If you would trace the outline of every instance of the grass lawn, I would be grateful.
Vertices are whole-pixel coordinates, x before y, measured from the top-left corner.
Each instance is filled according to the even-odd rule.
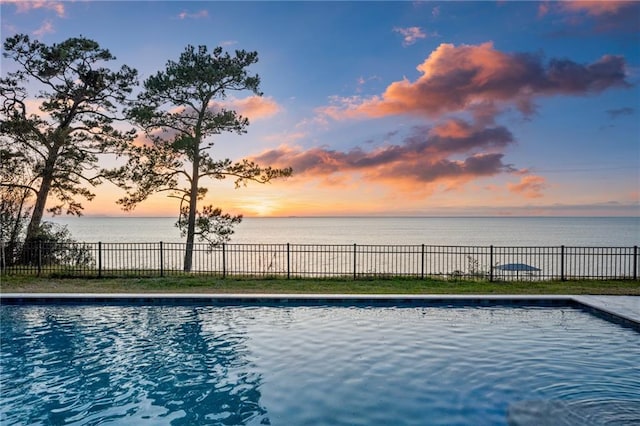
[[[339,279],[238,279],[195,276],[189,277],[139,278],[132,277],[91,279],[81,278],[41,278],[22,276],[0,276],[0,293],[290,293],[347,294],[547,294],[640,295],[640,281],[626,280],[607,280],[543,281],[496,282],[464,280],[460,281],[429,279],[411,279],[407,278],[359,280]]]

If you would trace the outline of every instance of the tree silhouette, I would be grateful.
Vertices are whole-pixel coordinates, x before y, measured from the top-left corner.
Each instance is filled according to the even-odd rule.
[[[114,150],[133,139],[135,131],[120,131],[113,126],[119,108],[127,99],[137,81],[137,71],[125,65],[115,72],[103,65],[116,58],[95,41],[82,37],[69,39],[59,44],[46,45],[25,35],[16,35],[5,40],[3,56],[12,60],[18,65],[17,71],[7,73],[7,78],[0,78],[0,138],[6,155],[19,155],[32,166],[34,177],[24,186],[36,195],[26,234],[26,246],[38,234],[45,210],[55,214],[81,215],[83,208],[77,197],[93,200],[94,194],[86,187],[101,184],[103,177],[98,172],[98,154]],[[55,205],[47,208],[47,203],[51,195],[59,202]],[[2,181],[3,186],[16,186],[10,182]]]
[[[169,196],[179,199],[179,216],[177,224],[186,240],[184,271],[191,271],[195,236],[214,245],[228,240],[234,225],[241,221],[241,216],[233,216],[209,205],[198,209],[198,201],[202,200],[208,190],[200,184],[205,178],[216,179],[234,178],[237,187],[250,181],[265,183],[291,174],[291,169],[277,169],[262,166],[247,160],[235,162],[229,159],[215,160],[210,153],[214,144],[212,136],[226,132],[245,133],[249,121],[232,110],[215,107],[214,101],[224,99],[229,91],[250,91],[259,96],[259,77],[248,73],[247,68],[258,60],[257,52],[236,51],[233,57],[218,47],[209,52],[206,46],[195,47],[188,45],[177,61],[168,61],[165,69],[147,79],[134,107],[129,110],[129,117],[143,129],[150,143],[128,146],[129,162],[124,166],[111,172],[110,176],[119,179],[119,185],[127,191],[127,195],[118,201],[125,210],[130,210],[156,192],[168,192]]]

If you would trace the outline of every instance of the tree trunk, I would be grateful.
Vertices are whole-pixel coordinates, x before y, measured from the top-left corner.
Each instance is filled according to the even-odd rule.
[[[37,235],[43,217],[46,204],[52,181],[53,180],[51,175],[45,176],[42,179],[41,185],[37,195],[30,222],[27,228],[26,239],[26,243],[32,241]]]
[[[42,175],[40,187],[37,192],[36,197],[36,201],[33,208],[30,221],[27,229],[23,251],[23,259],[26,263],[31,261],[30,250],[30,246],[35,240],[38,234],[41,224],[50,190],[53,182],[55,163],[57,159],[57,146],[54,146],[49,152]]]
[[[184,266],[183,268],[184,272],[190,272],[192,268],[192,264],[195,233],[195,225],[197,205],[198,190],[199,168],[199,156],[196,150],[196,154],[194,157],[192,172],[192,176],[190,192],[189,206],[186,244],[184,260]]]
[[[26,241],[33,240],[36,236],[40,227],[44,213],[48,197],[53,181],[55,166],[58,156],[58,147],[56,143],[49,151],[47,160],[46,160],[44,169],[42,173],[41,183],[36,196],[36,201],[32,213],[31,219],[27,229],[26,237]]]

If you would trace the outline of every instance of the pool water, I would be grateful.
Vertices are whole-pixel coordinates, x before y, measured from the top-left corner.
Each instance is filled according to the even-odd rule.
[[[572,307],[446,306],[204,306],[184,305],[1,305],[0,424],[97,424],[346,425],[445,425],[540,424],[546,415],[567,420],[564,424],[633,424],[640,421],[640,334]]]

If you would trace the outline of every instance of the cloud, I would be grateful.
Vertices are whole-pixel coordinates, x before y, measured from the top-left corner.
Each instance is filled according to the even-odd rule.
[[[227,99],[221,102],[215,101],[210,102],[208,108],[211,112],[216,113],[223,109],[236,111],[241,116],[254,120],[271,117],[280,111],[280,106],[271,98],[266,98],[258,96],[250,96],[250,97],[239,99],[233,98]],[[168,141],[173,139],[180,133],[174,129],[166,128],[162,130],[156,130],[152,132],[153,136],[160,137],[164,140]],[[192,118],[196,115],[194,111],[191,107],[187,108],[183,106],[177,106],[167,111],[172,114],[188,116]],[[150,139],[142,132],[137,135],[134,145],[140,146],[152,143]]]
[[[393,31],[398,33],[403,36],[403,46],[408,46],[416,43],[419,39],[423,39],[427,37],[420,27],[408,27],[404,28],[398,27],[394,27]]]
[[[542,192],[547,186],[545,178],[540,176],[534,175],[528,175],[522,177],[518,183],[508,183],[507,187],[511,192],[516,193],[522,195],[527,198],[540,198],[543,196]]]
[[[208,11],[204,9],[194,13],[190,13],[186,11],[182,11],[182,12],[178,14],[178,18],[182,20],[187,19],[194,19],[207,18],[209,15]]]
[[[489,42],[478,45],[464,45],[442,44],[417,68],[422,74],[415,82],[405,79],[391,83],[381,95],[368,98],[353,97],[333,99],[332,104],[317,111],[335,119],[365,117],[379,117],[401,114],[410,114],[434,118],[449,113],[476,109],[497,112],[500,107],[514,106],[526,116],[535,112],[534,98],[543,96],[566,95],[583,95],[600,92],[612,87],[627,87],[631,85],[626,80],[626,63],[622,56],[607,55],[590,64],[579,64],[567,59],[552,59],[545,65],[540,56],[526,53],[505,53],[497,50]]]
[[[538,16],[541,17],[542,17],[548,14],[550,10],[550,7],[549,2],[543,1],[545,2],[541,2],[538,6]]]
[[[222,108],[235,111],[239,114],[248,118],[251,120],[256,120],[270,117],[278,113],[282,109],[276,101],[269,97],[251,96],[250,97],[239,99],[234,98],[226,100],[222,102],[211,102],[209,107],[215,110]]]
[[[278,143],[288,145],[292,145],[296,144],[300,140],[305,139],[309,135],[304,132],[283,132],[285,133],[273,134],[264,139],[273,143]]]
[[[570,0],[572,1],[545,1],[539,5],[539,17],[551,14],[567,17],[561,22],[570,27],[575,27],[584,24],[593,25],[596,33],[615,31],[637,33],[640,29],[640,20],[637,18],[640,13],[640,2],[634,1],[606,0],[596,1]]]
[[[455,185],[483,176],[491,176],[506,172],[515,172],[516,168],[503,162],[502,150],[514,142],[513,135],[504,127],[477,128],[467,122],[455,119],[435,127],[415,126],[407,137],[400,143],[387,145],[369,150],[357,148],[347,151],[342,151],[319,147],[304,150],[300,148],[283,145],[276,149],[265,151],[252,159],[257,162],[278,167],[292,167],[296,176],[302,179],[324,179],[326,183],[330,177],[356,173],[371,181],[391,184],[408,188],[422,188],[426,185],[438,184]]]
[[[635,113],[635,109],[630,107],[622,107],[624,108],[612,109],[606,110],[606,112],[612,120],[622,116],[627,116],[634,115]]]
[[[41,0],[0,0],[0,4],[14,4],[16,7],[18,13],[25,13],[35,9],[40,9],[42,8],[52,10],[60,17],[65,17],[65,7],[63,3],[59,1]]]
[[[45,20],[40,27],[32,32],[35,36],[41,37],[47,34],[55,33],[55,30],[51,21],[49,20]]]
[[[633,4],[633,1],[608,0],[604,1],[599,1],[589,0],[585,1],[581,0],[574,0],[570,1],[566,1],[558,2],[558,7],[562,10],[569,12],[584,12],[593,16],[598,16],[615,14]]]

